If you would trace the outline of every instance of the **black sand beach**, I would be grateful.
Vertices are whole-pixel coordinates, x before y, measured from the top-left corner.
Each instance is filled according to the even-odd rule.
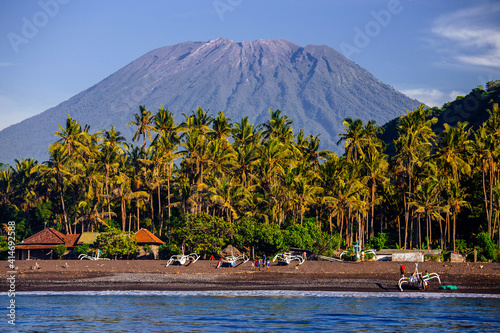
[[[254,271],[250,262],[232,267],[217,267],[217,261],[201,260],[184,266],[172,265],[165,267],[166,260],[104,260],[100,261],[78,260],[17,261],[16,291],[88,291],[111,290],[168,290],[172,291],[197,290],[287,290],[322,291],[393,292],[399,291],[397,284],[400,276],[400,262],[344,262],[308,261],[298,267],[294,262],[287,266],[272,262],[269,270]],[[419,264],[419,271],[439,274],[443,285],[455,285],[458,293],[500,294],[500,263],[453,263],[425,262]],[[8,261],[2,261],[0,269],[2,279],[0,284],[2,292],[8,290],[7,276],[9,276]],[[449,292],[439,289],[438,281],[433,279],[427,292]],[[415,263],[403,263],[407,269],[407,274],[413,272]],[[417,290],[407,290],[413,292],[422,292]],[[37,264],[39,268],[31,269]]]

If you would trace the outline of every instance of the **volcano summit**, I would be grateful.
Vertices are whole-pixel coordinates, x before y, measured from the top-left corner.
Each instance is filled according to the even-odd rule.
[[[220,38],[206,42],[185,42],[156,49],[135,60],[95,85],[54,107],[0,131],[0,162],[11,163],[16,158],[35,158],[41,161],[48,159],[47,147],[58,139],[54,134],[60,124],[64,124],[68,115],[83,125],[89,124],[92,132],[108,129],[113,125],[130,140],[134,129],[126,127],[142,104],[154,113],[161,104],[175,114],[177,123],[184,120],[183,112],[188,114],[199,106],[215,115],[221,110],[235,123],[247,115],[252,123],[264,123],[269,117],[268,109],[278,109],[294,121],[292,126],[295,132],[303,128],[306,134],[320,134],[322,148],[342,153],[344,148],[336,146],[340,133],[344,131],[342,122],[345,117],[359,118],[365,121],[374,120],[380,125],[404,113],[404,109],[411,109],[421,104],[378,80],[371,74],[330,47],[314,45],[300,46],[284,39],[258,40],[250,42],[235,42],[229,39]]]

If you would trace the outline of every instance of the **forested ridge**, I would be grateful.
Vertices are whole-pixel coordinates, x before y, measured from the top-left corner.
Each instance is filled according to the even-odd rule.
[[[177,124],[171,111],[162,106],[154,113],[142,105],[129,124],[136,132],[130,143],[113,127],[96,132],[69,116],[55,133],[55,142],[49,147],[50,159],[41,163],[31,159],[17,161],[13,167],[4,166],[0,174],[0,222],[5,233],[8,221],[15,221],[17,238],[22,239],[50,226],[69,234],[117,228],[128,232],[145,227],[167,242],[166,249],[174,253],[183,245],[202,254],[216,253],[227,244],[256,249],[257,253],[272,253],[292,247],[308,248],[318,253],[331,255],[337,248],[348,248],[358,241],[362,246],[437,249],[466,252],[472,247],[493,241],[498,253],[500,202],[500,111],[498,105],[500,81],[490,81],[485,91],[481,86],[471,92],[478,100],[477,106],[465,110],[474,126],[449,112],[459,113],[457,107],[467,96],[438,108],[426,109],[423,105],[390,122],[384,129],[373,122],[347,118],[338,141],[346,150],[343,156],[320,149],[320,137],[293,131],[292,120],[278,110],[269,110],[269,120],[259,125],[250,123],[247,117],[234,122],[222,112],[212,116],[201,108],[184,115],[184,122]],[[494,259],[499,255],[489,252],[482,259]]]

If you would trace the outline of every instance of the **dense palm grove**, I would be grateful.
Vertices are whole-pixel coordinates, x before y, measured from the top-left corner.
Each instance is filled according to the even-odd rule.
[[[222,112],[213,117],[200,108],[184,116],[184,122],[176,125],[173,112],[161,107],[154,113],[141,106],[130,123],[136,130],[133,140],[136,144],[130,143],[113,127],[95,133],[70,117],[55,133],[57,141],[49,147],[50,159],[40,164],[31,159],[18,161],[0,173],[0,222],[16,221],[17,237],[22,239],[47,227],[53,227],[68,233],[103,230],[109,226],[131,232],[144,226],[168,242],[167,247],[174,252],[183,244],[205,254],[215,253],[229,243],[267,253],[294,247],[306,247],[327,254],[338,248],[348,248],[358,241],[363,246],[439,249],[466,251],[477,243],[477,234],[499,243],[500,185],[500,112],[497,104],[491,104],[489,119],[474,131],[465,123],[448,126],[438,134],[431,128],[438,120],[422,106],[405,114],[398,120],[394,157],[385,154],[386,144],[379,138],[382,128],[371,121],[344,119],[345,132],[340,135],[338,142],[346,148],[343,157],[320,149],[320,137],[292,131],[292,120],[278,110],[270,110],[269,121],[258,125],[250,124],[247,117],[235,123]]]

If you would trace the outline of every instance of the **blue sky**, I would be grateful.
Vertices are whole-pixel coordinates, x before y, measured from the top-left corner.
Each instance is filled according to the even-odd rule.
[[[0,129],[4,128],[52,107],[95,84],[135,59],[153,49],[186,41],[204,41],[224,37],[240,42],[261,39],[284,38],[303,46],[308,44],[329,45],[372,73],[383,82],[429,105],[441,105],[489,80],[500,79],[500,3],[496,1],[377,0],[341,1],[322,0],[312,1],[277,0],[272,1],[248,0],[170,0],[156,1],[40,0],[34,1],[0,0]]]

